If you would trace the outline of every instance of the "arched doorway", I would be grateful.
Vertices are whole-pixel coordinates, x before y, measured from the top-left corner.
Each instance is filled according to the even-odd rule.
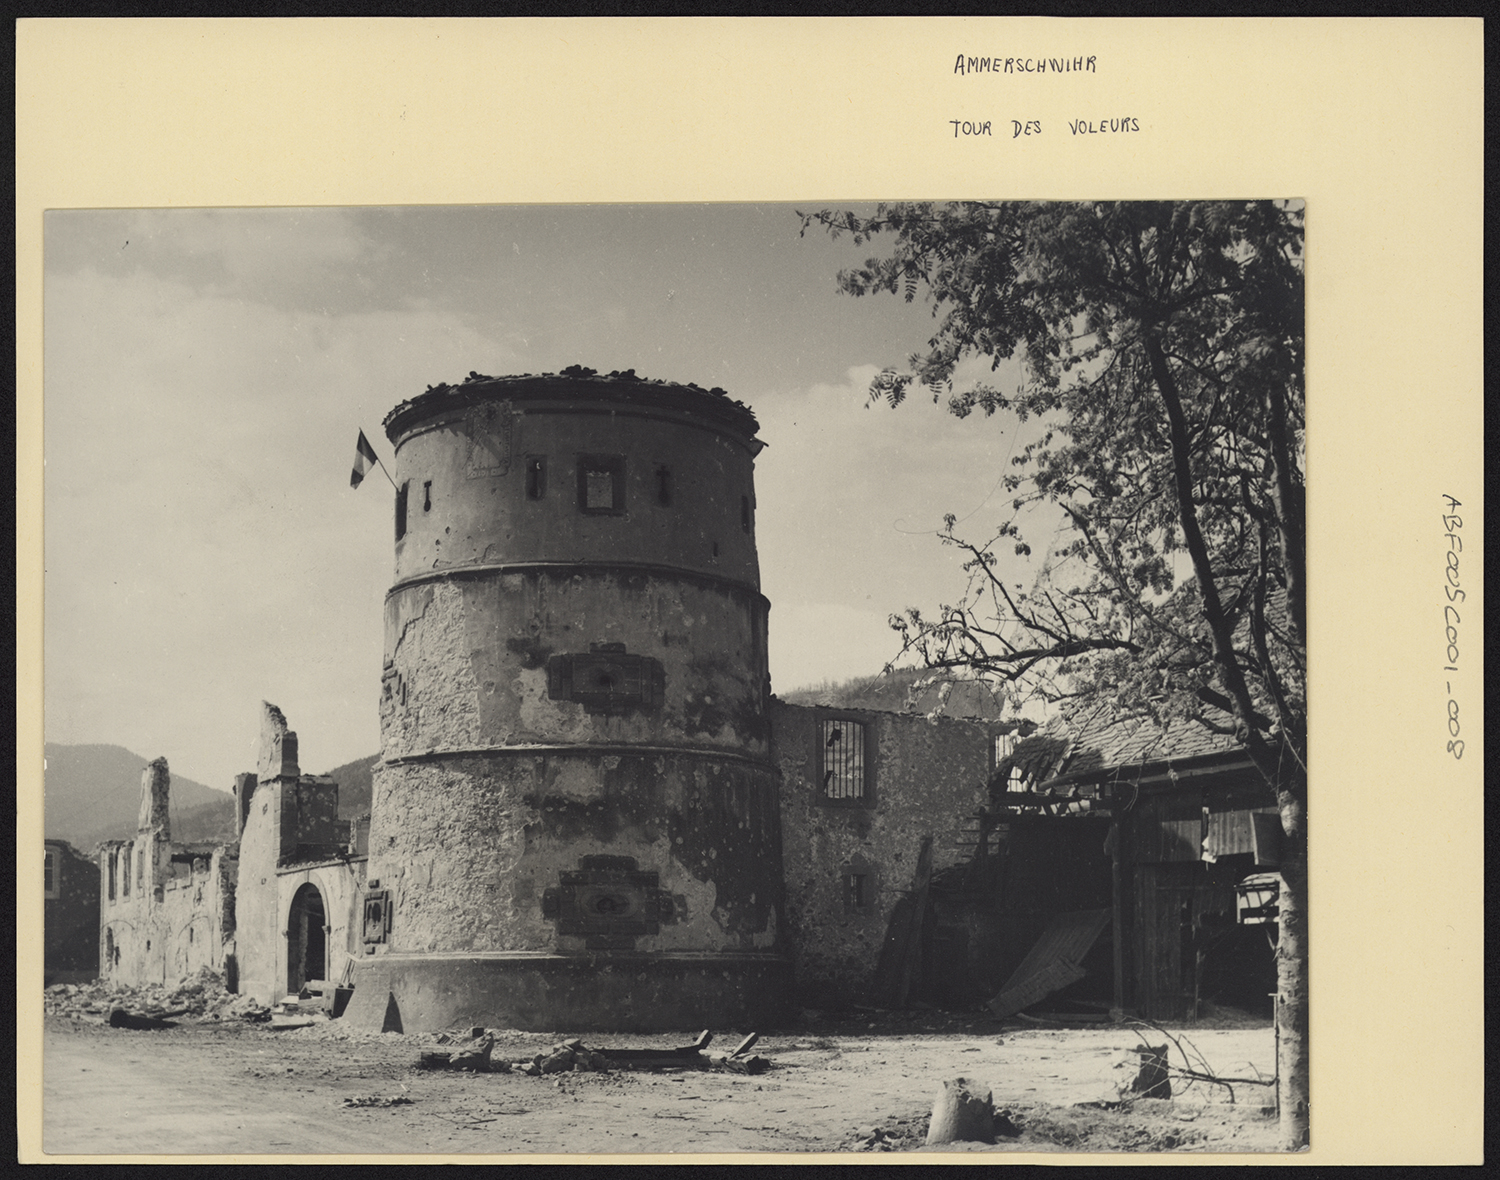
[[[297,994],[308,981],[326,979],[327,963],[326,913],[323,897],[315,885],[308,883],[299,888],[292,901],[288,918],[288,990],[290,994]]]

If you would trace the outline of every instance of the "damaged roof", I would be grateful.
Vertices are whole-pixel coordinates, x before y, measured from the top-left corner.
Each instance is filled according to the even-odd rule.
[[[1243,746],[1232,734],[1219,733],[1196,721],[1174,721],[1163,727],[1148,718],[1117,716],[1104,704],[1056,717],[1037,734],[1018,743],[1013,753],[996,767],[993,785],[1003,791],[1015,768],[1023,779],[1038,784],[1064,777],[1073,781],[1104,776],[1126,767],[1241,753]],[[1224,715],[1226,726],[1232,720]]]
[[[429,386],[425,392],[394,407],[383,421],[388,438],[395,444],[408,424],[440,410],[519,398],[543,398],[582,394],[702,410],[752,438],[760,426],[749,407],[718,387],[705,389],[693,383],[682,383],[639,377],[633,369],[604,373],[576,364],[555,373],[490,376],[471,371],[463,381]]]

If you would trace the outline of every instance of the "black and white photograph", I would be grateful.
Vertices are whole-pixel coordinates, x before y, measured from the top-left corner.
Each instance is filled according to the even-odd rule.
[[[204,1149],[350,1150],[378,1123],[393,1149],[683,1150],[709,1120],[723,1150],[906,1150],[953,1141],[1064,1149],[1084,1135],[1114,1148],[1272,1149],[1306,1105],[1303,219],[1299,201],[894,203],[849,209],[727,205],[54,212],[47,224],[47,841],[57,887],[49,1070],[60,1080],[45,1132],[54,1151],[169,1146],[155,1120],[100,1107],[98,1087],[144,1050],[154,1062],[131,1100],[172,1110],[172,1135]],[[944,1057],[975,1071],[1006,1060],[1009,1093],[939,1077]],[[214,1113],[184,1114],[180,1098],[212,1094]],[[671,1112],[663,1133],[642,1138],[641,1117]]]
[[[1324,980],[1349,964],[1313,888],[1351,786],[1315,756],[1324,741],[1316,610],[1319,385],[1307,295],[1323,232],[1314,189],[1036,198],[1003,181],[947,198],[105,204],[47,207],[41,225],[42,796],[40,1147],[47,1157],[798,1158],[1204,1156],[1266,1162],[1319,1145],[1318,1103],[1341,1079],[1315,1067]],[[1479,753],[1472,634],[1438,604],[1436,635],[1447,629],[1447,766]],[[1457,483],[1430,504],[1439,534],[1478,543]],[[1438,582],[1479,585],[1457,541]]]

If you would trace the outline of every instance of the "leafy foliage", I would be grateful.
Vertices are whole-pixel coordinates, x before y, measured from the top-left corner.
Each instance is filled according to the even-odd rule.
[[[1014,457],[1005,481],[1016,514],[982,544],[958,536],[951,515],[940,537],[967,553],[968,592],[930,617],[915,608],[891,619],[904,647],[931,668],[971,668],[1008,686],[1014,697],[1105,699],[1123,714],[1192,720],[1239,736],[1277,792],[1305,790],[1305,619],[1302,215],[1299,207],[1277,202],[979,203],[881,205],[873,218],[828,210],[802,215],[803,227],[892,245],[889,253],[839,275],[841,287],[856,297],[884,291],[910,301],[923,291],[939,324],[925,351],[875,377],[869,396],[897,407],[918,386],[961,416],[1005,411],[1044,422],[1043,437]],[[1028,592],[1001,579],[995,551],[1003,544],[1030,553],[1017,521],[1037,501],[1062,508],[1068,539],[1051,554],[1050,571]],[[955,389],[957,365],[974,356],[1022,363],[1027,379],[1013,392],[985,382]],[[1186,556],[1193,575],[1179,582],[1173,567]]]

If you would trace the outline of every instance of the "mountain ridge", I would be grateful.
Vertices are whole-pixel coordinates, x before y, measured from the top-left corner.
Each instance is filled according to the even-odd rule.
[[[47,839],[62,839],[86,855],[101,841],[133,838],[137,831],[142,773],[152,760],[111,743],[45,743],[44,747],[44,834]],[[233,793],[211,787],[170,771],[169,819],[174,842],[230,842],[236,839]],[[373,767],[379,756],[375,754],[337,767],[328,773],[340,784],[339,817],[345,819],[370,811]]]

